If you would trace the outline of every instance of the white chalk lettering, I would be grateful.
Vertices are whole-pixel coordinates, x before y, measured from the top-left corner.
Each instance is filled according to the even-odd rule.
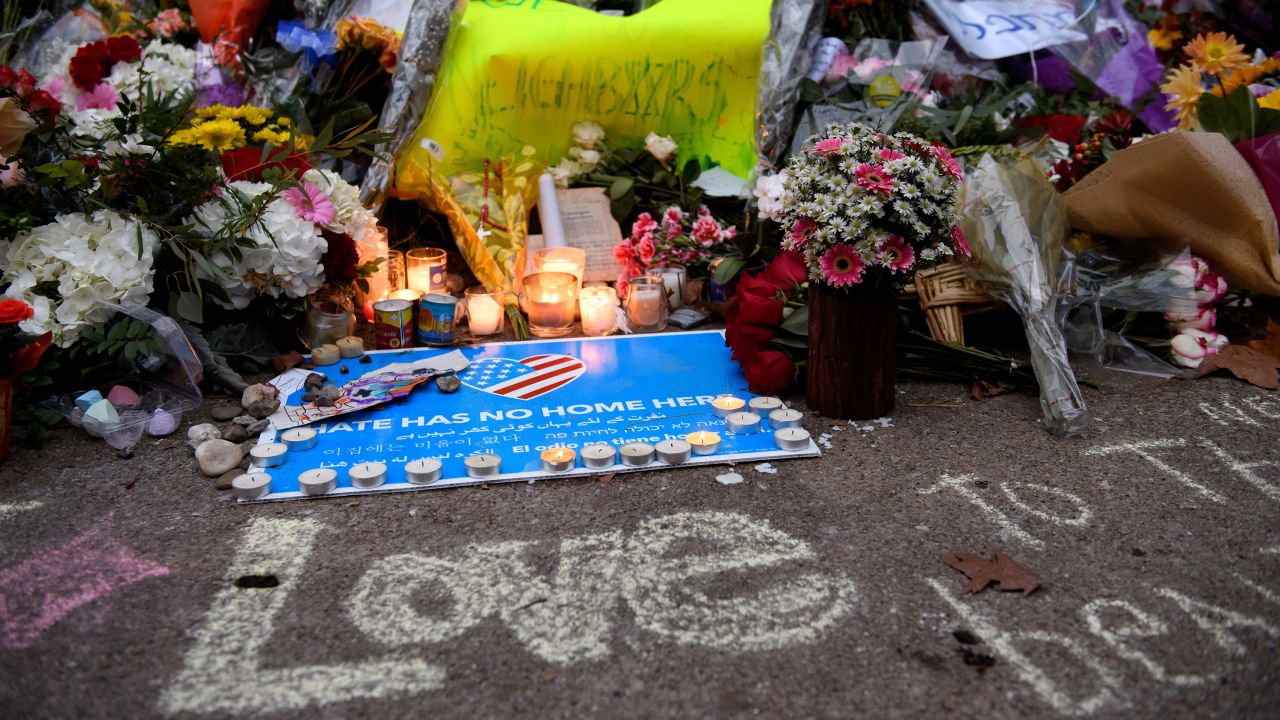
[[[1185,473],[1172,466],[1152,453],[1151,450],[1168,449],[1185,447],[1186,443],[1185,439],[1156,439],[1158,440],[1139,441],[1110,446],[1092,448],[1083,452],[1089,456],[1104,456],[1124,452],[1131,452],[1179,483],[1216,503],[1226,503],[1225,499],[1222,495],[1198,482]]]
[[[980,509],[991,520],[998,526],[1007,537],[1037,549],[1044,549],[1044,543],[1023,529],[1007,515],[986,500],[974,490],[974,483],[978,478],[973,474],[957,475],[943,474],[939,482],[933,486],[919,491],[920,494],[932,494],[947,490],[953,490]]]

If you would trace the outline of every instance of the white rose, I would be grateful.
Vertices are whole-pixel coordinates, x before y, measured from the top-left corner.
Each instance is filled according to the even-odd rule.
[[[646,136],[645,146],[648,151],[658,160],[665,165],[669,164],[677,151],[678,147],[672,138],[664,136],[660,136],[655,133],[651,132]]]
[[[582,172],[581,167],[576,162],[566,159],[562,159],[557,165],[549,167],[547,171],[553,178],[558,187],[566,188],[571,180]]]
[[[569,148],[569,155],[576,159],[584,171],[597,167],[602,159],[602,155],[598,150],[585,149],[577,147]]]
[[[605,131],[599,124],[589,121],[583,121],[575,124],[572,128],[572,132],[575,144],[584,149],[594,149],[598,143],[602,141],[605,137]]]

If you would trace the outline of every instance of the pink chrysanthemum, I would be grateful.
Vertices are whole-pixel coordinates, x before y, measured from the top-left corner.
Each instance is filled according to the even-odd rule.
[[[789,234],[785,241],[786,249],[802,249],[817,230],[817,225],[815,221],[807,217],[802,217],[795,221]]]
[[[877,260],[894,274],[910,270],[914,263],[914,250],[902,237],[890,234],[877,245]]]
[[[885,148],[880,151],[879,156],[880,160],[886,162],[894,160],[902,159],[906,157],[903,153],[897,151],[891,148]]]
[[[284,191],[283,195],[294,207],[299,218],[309,221],[321,226],[327,226],[332,223],[336,215],[336,208],[326,193],[320,188],[310,183],[303,183],[300,188],[290,188]]]
[[[943,167],[944,171],[956,180],[963,180],[963,173],[958,164],[943,145],[936,144],[931,146],[930,151]]]
[[[892,192],[893,188],[892,183],[893,175],[882,166],[863,163],[854,170],[857,177],[856,185],[868,190],[887,194]]]
[[[970,247],[962,229],[959,225],[952,224],[951,229],[951,236],[956,249],[963,255],[967,257],[971,255]]]
[[[84,111],[92,109],[99,109],[110,110],[116,107],[120,99],[118,92],[108,83],[100,82],[91,91],[80,94],[76,101],[77,111]]]
[[[845,148],[847,141],[842,138],[829,138],[816,142],[812,149],[813,153],[819,156],[826,157],[840,153]]]
[[[865,265],[860,255],[851,245],[841,243],[835,245],[829,249],[821,256],[819,264],[823,280],[834,287],[848,287],[861,282],[865,269]]]

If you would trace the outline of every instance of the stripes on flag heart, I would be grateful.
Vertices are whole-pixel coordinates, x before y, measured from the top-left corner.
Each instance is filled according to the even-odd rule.
[[[577,379],[587,370],[585,364],[579,359],[564,355],[535,355],[518,361],[506,358],[484,358],[474,361],[459,377],[463,383],[475,389],[510,398],[524,400],[535,398],[555,390]]]

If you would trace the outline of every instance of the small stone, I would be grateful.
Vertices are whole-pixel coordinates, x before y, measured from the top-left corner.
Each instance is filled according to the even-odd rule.
[[[278,393],[278,389],[274,386],[267,383],[258,383],[247,387],[243,392],[240,403],[247,412],[252,406],[277,399]]]
[[[304,390],[316,390],[323,386],[327,380],[327,376],[320,373],[311,373],[304,379],[303,386]]]
[[[280,406],[280,401],[276,398],[259,400],[244,409],[248,415],[258,419],[266,418],[273,414]]]
[[[141,404],[141,400],[135,391],[126,386],[120,385],[116,385],[111,388],[107,397],[113,406],[120,408],[133,408],[137,407]]]
[[[209,441],[221,438],[221,431],[214,425],[207,423],[190,426],[188,433],[189,446],[196,449],[203,444]]]
[[[242,411],[240,406],[237,404],[226,403],[213,406],[209,413],[211,418],[217,421],[227,421],[240,415]]]
[[[317,407],[332,407],[338,399],[342,397],[342,391],[334,385],[330,384],[321,388],[314,393],[315,397],[314,401]]]
[[[171,413],[161,408],[155,411],[149,421],[147,430],[150,435],[156,437],[161,437],[169,435],[176,431],[178,426],[178,418]]]
[[[367,354],[363,356],[357,361],[361,364],[369,364],[372,362],[372,358]]]
[[[219,476],[215,481],[215,488],[219,490],[229,490],[231,487],[232,480],[244,472],[239,468],[237,467]]]
[[[233,418],[232,422],[238,425],[247,426],[254,424],[258,419],[250,415],[241,415]]]
[[[196,448],[196,458],[203,473],[209,477],[218,477],[238,467],[243,457],[243,453],[239,445],[222,439],[210,439]]]
[[[462,383],[455,373],[446,373],[446,374],[436,377],[435,382],[436,386],[442,393],[449,394],[456,392],[460,389]]]
[[[345,365],[341,365],[339,368],[340,375],[341,374],[345,375],[349,373],[349,368]]]
[[[301,394],[301,398],[302,402],[312,402],[314,399],[314,394],[310,392]]]
[[[245,428],[246,434],[251,437],[259,435],[267,429],[270,423],[269,419],[263,419]]]
[[[232,424],[223,432],[222,439],[235,443],[239,443],[248,439],[249,435],[244,425]]]

